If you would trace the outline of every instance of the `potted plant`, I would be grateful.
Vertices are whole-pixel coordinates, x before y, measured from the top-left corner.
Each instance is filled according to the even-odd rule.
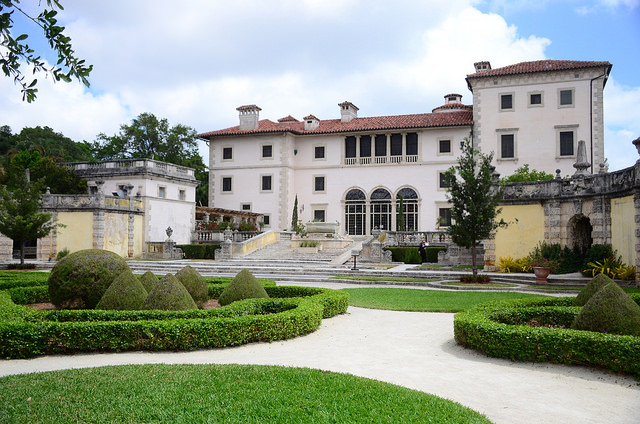
[[[542,257],[535,257],[531,260],[530,264],[536,277],[536,283],[547,283],[547,278],[551,272],[553,268],[557,268],[557,261]]]

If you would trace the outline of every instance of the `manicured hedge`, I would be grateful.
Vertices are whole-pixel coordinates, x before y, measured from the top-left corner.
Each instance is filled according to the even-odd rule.
[[[32,357],[36,355],[102,351],[154,350],[189,350],[230,346],[259,341],[270,341],[286,339],[311,332],[318,328],[322,318],[346,312],[348,304],[348,294],[328,289],[301,287],[272,287],[271,299],[251,299],[235,302],[225,307],[210,310],[170,311],[126,311],[80,310],[38,311],[13,303],[9,291],[0,291],[0,357],[11,359]],[[221,286],[209,285],[210,291],[217,291]],[[35,292],[40,288],[22,288]]]
[[[573,297],[548,299],[514,300],[484,304],[455,315],[454,324],[455,340],[461,345],[481,351],[489,356],[507,358],[512,360],[540,362],[544,361],[568,364],[588,365],[630,374],[640,378],[640,337],[616,335],[568,329],[540,327],[530,327],[524,324],[534,318],[542,324],[570,325],[581,309],[572,305]],[[634,301],[640,305],[640,294],[631,294]]]
[[[388,247],[384,249],[392,252],[392,260],[395,262],[403,262],[409,264],[421,264],[421,257],[417,246],[415,247]],[[438,252],[447,249],[444,247],[426,247],[426,262],[431,263],[436,263],[438,259]]]
[[[191,244],[187,245],[177,245],[176,247],[180,248],[183,252],[186,259],[215,259],[215,251],[221,247],[219,244]]]

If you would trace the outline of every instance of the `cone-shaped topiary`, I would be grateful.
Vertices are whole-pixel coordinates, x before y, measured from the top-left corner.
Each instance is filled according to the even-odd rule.
[[[227,305],[235,301],[251,298],[270,298],[261,284],[247,269],[242,269],[222,292],[218,300],[219,304],[223,306]]]
[[[125,260],[115,253],[106,250],[91,249],[74,252],[66,256],[56,264],[52,270],[48,280],[48,285],[50,300],[58,309],[93,309],[97,304],[116,277],[123,272],[130,269]]]
[[[602,273],[593,277],[591,281],[580,291],[578,295],[574,300],[574,305],[579,306],[584,306],[597,291],[604,287],[608,284],[614,282],[611,278]]]
[[[195,269],[188,265],[178,271],[175,275],[188,291],[198,307],[201,308],[209,300],[207,284],[201,275]]]
[[[139,279],[134,276],[132,272],[129,270],[120,274],[109,287],[97,305],[95,309],[114,310],[138,310],[147,297],[148,294]]]
[[[179,280],[172,274],[167,274],[159,281],[149,294],[141,306],[141,309],[176,310],[184,310],[197,309],[196,305],[189,293]]]
[[[150,271],[146,271],[141,277],[140,275],[140,281],[143,286],[148,293],[150,293],[155,286],[159,281],[160,279],[154,274]]]
[[[573,329],[615,334],[640,336],[640,306],[633,301],[615,282],[608,284],[597,292],[587,303],[571,325]]]

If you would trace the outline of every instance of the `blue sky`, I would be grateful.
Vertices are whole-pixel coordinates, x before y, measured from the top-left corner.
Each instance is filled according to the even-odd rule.
[[[640,0],[420,0],[259,0],[107,1],[62,0],[65,10],[59,13],[60,23],[66,27],[77,54],[95,66],[89,90],[79,84],[54,83],[40,76],[39,98],[35,104],[23,103],[18,89],[9,78],[0,78],[0,125],[10,125],[15,133],[25,126],[47,125],[78,141],[93,141],[98,133],[115,134],[120,126],[145,111],[203,132],[238,125],[236,106],[255,103],[263,109],[260,117],[275,120],[290,114],[299,119],[311,113],[323,119],[339,118],[338,103],[348,100],[360,107],[359,116],[373,116],[429,112],[443,103],[444,94],[459,92],[468,105],[472,100],[464,79],[476,61],[489,60],[494,67],[538,59],[607,60],[614,65],[605,90],[605,152],[612,170],[632,165],[639,157],[630,142],[640,134]],[[37,7],[38,0],[22,0],[26,9]],[[20,22],[15,32],[28,28],[27,23]]]

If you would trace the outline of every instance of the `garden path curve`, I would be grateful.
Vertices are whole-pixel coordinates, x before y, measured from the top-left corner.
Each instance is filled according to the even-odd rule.
[[[323,320],[319,331],[295,339],[271,343],[256,343],[230,348],[184,352],[133,352],[41,357],[29,360],[0,360],[0,376],[62,369],[127,364],[168,363],[223,363],[278,365],[307,367],[352,374],[384,381],[433,394],[456,401],[486,415],[497,424],[528,423],[588,423],[629,424],[638,422],[640,415],[640,382],[630,377],[615,375],[583,367],[546,364],[517,363],[485,356],[457,345],[453,338],[453,314],[386,311],[350,307],[347,314]]]

